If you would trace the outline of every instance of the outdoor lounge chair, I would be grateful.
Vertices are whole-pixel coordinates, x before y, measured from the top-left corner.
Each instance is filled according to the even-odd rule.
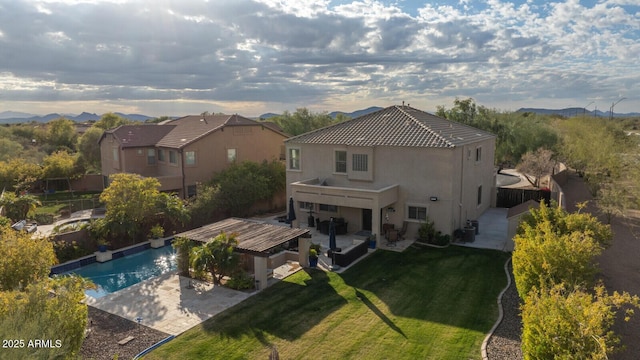
[[[407,231],[408,223],[409,222],[405,221],[404,220],[402,228],[400,229],[398,233],[398,237],[400,240],[404,240],[404,237]]]

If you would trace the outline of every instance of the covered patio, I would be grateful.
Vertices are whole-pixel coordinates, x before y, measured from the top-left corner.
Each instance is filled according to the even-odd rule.
[[[229,234],[235,234],[238,244],[235,249],[236,252],[248,254],[253,257],[254,275],[257,285],[264,284],[260,288],[266,287],[268,283],[269,271],[269,258],[271,250],[298,238],[307,238],[311,236],[308,229],[292,228],[264,223],[253,220],[234,218],[230,218],[174,235],[177,237],[184,237],[194,241],[205,243],[210,241],[222,232]],[[306,251],[299,251],[298,260],[301,265],[305,265],[310,241],[306,241]],[[299,249],[305,246],[299,242]]]
[[[396,184],[373,189],[358,187],[335,186],[326,179],[322,180],[316,178],[295,182],[291,184],[291,197],[294,199],[295,203],[302,202],[337,206],[343,208],[362,209],[362,216],[357,216],[359,225],[357,230],[362,230],[369,231],[374,234],[380,234],[382,229],[382,221],[381,217],[382,209],[397,203],[399,196],[399,190],[400,186]],[[299,225],[303,222],[299,220],[294,225]]]

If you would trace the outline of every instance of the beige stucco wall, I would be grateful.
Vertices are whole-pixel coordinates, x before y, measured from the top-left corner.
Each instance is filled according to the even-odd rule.
[[[219,172],[227,168],[230,164],[227,160],[227,149],[236,148],[236,162],[248,161],[259,162],[265,160],[270,161],[281,157],[283,143],[285,136],[261,125],[251,126],[230,126],[212,133],[186,146],[182,149],[156,148],[156,165],[147,164],[147,148],[130,148],[120,149],[119,144],[114,138],[113,134],[105,134],[105,138],[101,142],[102,174],[108,176],[115,173],[124,172],[135,173],[148,177],[157,177],[161,183],[161,191],[169,190],[178,191],[182,196],[184,153],[188,151],[196,151],[196,165],[184,165],[184,187],[209,180],[215,172]],[[175,151],[177,160],[175,164],[170,163],[170,151]],[[157,154],[158,149],[164,150],[165,157],[164,161],[160,161]],[[113,158],[113,148],[117,148],[119,155],[117,161]]]
[[[312,144],[287,144],[287,157],[289,148],[300,148],[300,171],[287,169],[287,193],[290,197],[292,193],[291,183],[316,178],[326,182],[329,187],[353,187],[367,189],[381,189],[395,184],[399,184],[398,201],[390,206],[396,211],[391,212],[376,210],[381,218],[380,224],[385,222],[385,215],[389,214],[389,221],[398,227],[402,226],[403,221],[409,221],[407,236],[414,237],[420,222],[407,219],[407,205],[426,207],[429,218],[434,221],[438,230],[450,234],[456,229],[462,227],[467,219],[477,219],[490,205],[495,186],[495,172],[493,163],[495,147],[495,139],[485,141],[455,148],[379,147],[367,148],[367,152],[372,159],[372,180],[355,180],[349,175],[334,173],[335,160],[334,155],[335,150],[347,150],[348,154],[353,149],[343,146]],[[320,212],[315,215],[323,220],[331,216],[344,217],[349,223],[349,231],[358,231],[362,225],[362,211],[358,208],[340,207],[337,213]],[[301,214],[296,203],[299,224],[306,225],[306,213]],[[478,163],[475,159],[477,146],[482,147],[482,159]],[[477,205],[478,186],[482,186],[482,203]],[[371,231],[379,235],[381,229]],[[431,201],[430,197],[437,197],[437,201]],[[364,153],[361,148],[356,152]],[[352,166],[348,162],[347,169]]]
[[[183,153],[182,161],[184,161],[184,152],[191,151],[196,151],[196,165],[192,166],[185,165],[185,186],[191,185],[208,180],[212,177],[215,172],[219,172],[227,168],[230,164],[227,160],[227,149],[236,148],[236,162],[250,161],[257,162],[276,160],[280,158],[281,148],[286,137],[263,126],[233,126],[224,128],[224,132],[219,130],[185,147]]]

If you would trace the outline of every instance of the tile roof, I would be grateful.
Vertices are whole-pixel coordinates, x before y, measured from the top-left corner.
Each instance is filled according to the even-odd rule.
[[[180,148],[224,127],[243,126],[257,126],[263,124],[236,114],[237,115],[192,115],[169,121],[164,126],[168,126],[172,125],[176,127],[155,145],[159,147]],[[282,131],[278,131],[275,127],[264,124],[267,128],[285,135]]]
[[[448,120],[411,107],[394,105],[372,113],[293,137],[284,142],[291,143],[301,143],[358,146],[391,146],[451,148],[495,137],[493,134],[470,126]]]
[[[155,144],[172,130],[175,126],[160,126],[153,124],[146,125],[123,125],[111,130],[108,130],[104,132],[100,141],[104,138],[105,134],[113,134],[116,140],[120,143],[123,148],[132,147],[142,147],[155,146]]]

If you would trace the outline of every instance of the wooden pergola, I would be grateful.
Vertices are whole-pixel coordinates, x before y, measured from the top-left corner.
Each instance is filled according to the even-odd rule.
[[[270,254],[269,251],[274,248],[300,237],[309,237],[309,229],[292,228],[264,223],[252,220],[236,218],[229,218],[224,220],[174,235],[177,237],[184,237],[194,241],[205,243],[210,241],[222,232],[226,233],[227,235],[234,234],[238,244],[235,248],[235,251],[252,255],[254,259],[254,263],[255,279],[262,284],[267,284],[267,260]]]

